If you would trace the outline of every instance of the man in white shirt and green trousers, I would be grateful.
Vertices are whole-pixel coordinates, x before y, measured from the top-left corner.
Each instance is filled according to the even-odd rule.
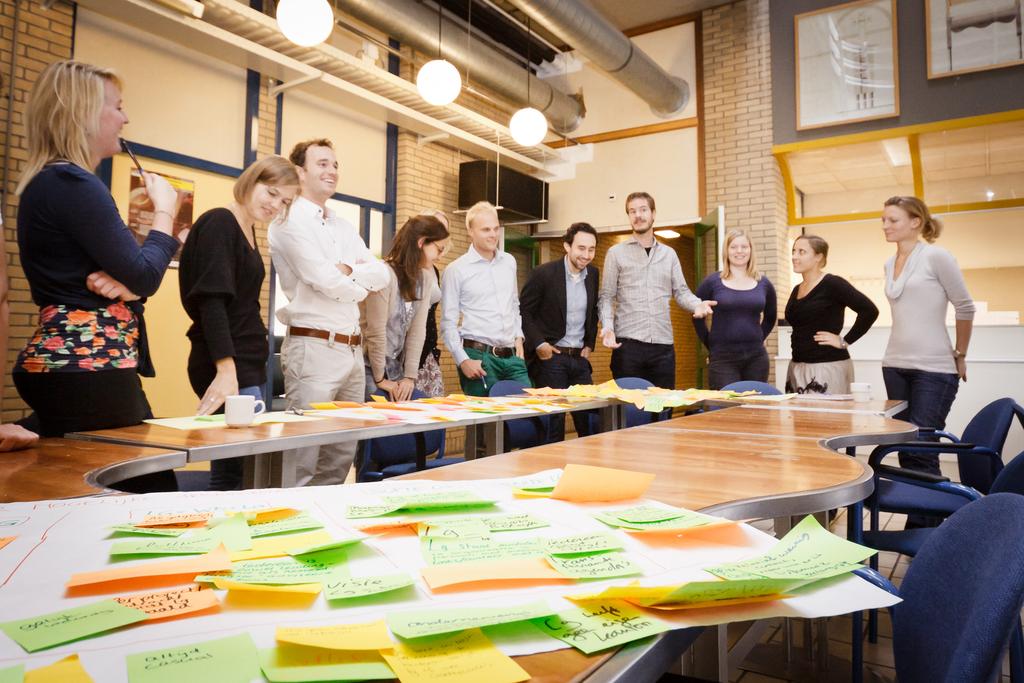
[[[339,217],[325,205],[337,189],[338,165],[330,140],[320,139],[297,143],[289,157],[298,170],[302,194],[293,202],[287,215],[274,221],[268,230],[273,262],[289,303],[277,312],[278,319],[289,327],[281,353],[288,410],[309,408],[311,403],[336,401],[364,401],[365,374],[360,332],[358,303],[371,291],[382,289],[389,281],[388,267],[372,255],[354,226]],[[356,453],[357,441],[285,451],[285,472],[295,471],[295,481],[284,481],[289,486],[343,484]]]
[[[523,339],[516,272],[516,262],[514,257],[498,248],[501,228],[496,208],[488,202],[478,202],[467,211],[466,219],[471,245],[466,253],[447,266],[442,277],[442,313],[440,328],[443,340],[458,366],[461,387],[466,395],[487,396],[490,388],[499,380],[513,380],[532,387],[524,359]]]

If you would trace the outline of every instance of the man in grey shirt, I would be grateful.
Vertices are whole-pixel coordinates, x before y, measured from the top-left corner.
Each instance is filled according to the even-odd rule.
[[[611,247],[606,255],[600,299],[600,314],[602,325],[602,343],[612,349],[611,370],[614,378],[641,377],[662,388],[675,389],[675,360],[673,332],[669,309],[669,299],[673,297],[681,307],[692,312],[694,317],[701,318],[711,314],[716,301],[702,301],[691,292],[686,283],[676,251],[656,240],[653,231],[656,213],[654,199],[647,192],[633,192],[626,198],[626,211],[632,230],[630,239]]]

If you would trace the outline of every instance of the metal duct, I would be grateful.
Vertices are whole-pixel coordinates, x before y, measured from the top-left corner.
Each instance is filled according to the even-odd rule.
[[[443,57],[465,69],[468,65],[474,80],[515,102],[525,103],[527,99],[526,68],[513,62],[488,45],[478,40],[468,44],[465,28],[445,18],[441,21],[441,40]],[[336,5],[340,10],[427,54],[436,54],[438,43],[438,19],[437,12],[413,0],[337,0]],[[579,125],[583,115],[583,107],[578,100],[559,91],[531,74],[529,92],[530,104],[544,113],[553,129],[560,133],[569,133]]]
[[[689,98],[689,88],[686,82],[667,73],[601,14],[581,0],[510,0],[510,2],[559,38],[578,50],[596,65],[647,102],[656,115],[666,117],[675,115],[685,107]]]

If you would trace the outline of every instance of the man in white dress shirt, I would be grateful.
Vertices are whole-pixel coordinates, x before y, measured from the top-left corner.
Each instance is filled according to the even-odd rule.
[[[466,213],[466,222],[471,241],[468,251],[449,265],[442,276],[442,314],[440,329],[443,340],[456,362],[463,391],[466,395],[486,396],[490,387],[500,380],[511,379],[532,387],[525,363],[515,258],[498,247],[501,228],[495,207],[487,202],[477,202]]]
[[[277,312],[278,319],[289,327],[281,352],[288,409],[309,409],[310,403],[336,401],[363,402],[365,378],[357,304],[371,291],[382,289],[388,282],[387,266],[372,255],[353,226],[326,207],[326,202],[335,192],[338,180],[338,164],[330,140],[320,139],[297,143],[289,157],[298,170],[302,190],[285,217],[277,219],[268,230],[274,266],[289,303]],[[321,447],[309,447],[286,452],[284,461],[294,463],[295,486],[343,484],[357,448],[356,441]]]

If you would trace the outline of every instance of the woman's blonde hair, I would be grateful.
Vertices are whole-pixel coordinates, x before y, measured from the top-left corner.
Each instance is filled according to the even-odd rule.
[[[277,155],[270,155],[254,162],[247,167],[238,178],[233,187],[233,196],[238,204],[244,204],[248,200],[257,184],[261,183],[268,186],[275,187],[299,186],[300,182],[295,165],[289,160]]]
[[[97,131],[105,96],[104,83],[109,82],[121,89],[122,83],[115,71],[72,60],[51,63],[42,73],[33,88],[26,107],[25,116],[28,147],[28,158],[16,190],[19,195],[39,171],[50,162],[61,158],[90,171],[94,169],[89,140]]]
[[[918,218],[921,222],[921,236],[929,243],[933,243],[940,235],[942,228],[942,224],[938,219],[933,217],[924,201],[914,196],[894,196],[885,201],[884,206],[896,206],[904,211],[912,218]]]
[[[746,274],[757,281],[761,277],[756,267],[756,256],[752,241],[750,240],[745,231],[738,229],[733,229],[727,232],[724,242],[722,252],[723,265],[721,275],[722,279],[728,279],[732,274],[732,270],[728,255],[730,245],[736,239],[741,237],[747,240],[750,247],[750,256],[746,268]]]

